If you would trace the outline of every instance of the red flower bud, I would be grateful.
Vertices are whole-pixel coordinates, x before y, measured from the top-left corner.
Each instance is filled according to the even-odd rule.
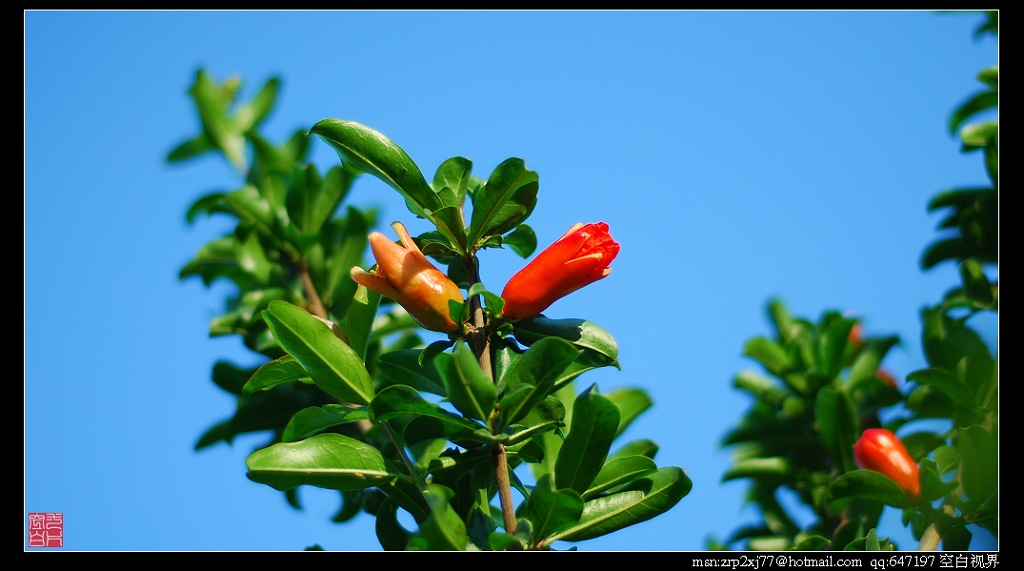
[[[880,428],[871,428],[863,431],[861,438],[854,444],[854,457],[859,467],[881,473],[896,482],[911,501],[916,501],[920,493],[919,466],[907,452],[900,439],[891,431]]]
[[[449,313],[449,300],[463,302],[462,292],[456,284],[430,262],[417,246],[402,223],[396,222],[391,225],[399,235],[401,246],[377,231],[369,235],[370,246],[377,261],[377,267],[368,272],[356,266],[351,269],[351,276],[356,282],[397,302],[405,308],[415,320],[428,330],[450,333],[459,330],[459,324],[452,320]]]
[[[501,295],[505,302],[502,314],[510,319],[523,319],[538,315],[557,300],[610,274],[610,264],[619,252],[620,247],[608,233],[608,224],[601,222],[586,224],[578,223],[511,278],[505,287]]]

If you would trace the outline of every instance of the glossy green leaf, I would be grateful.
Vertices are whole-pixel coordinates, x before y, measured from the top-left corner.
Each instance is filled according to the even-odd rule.
[[[634,388],[630,388],[626,387],[613,390],[604,394],[604,396],[614,403],[619,410],[620,416],[620,423],[615,435],[621,435],[631,423],[653,405],[653,401],[645,390]]]
[[[583,513],[577,523],[569,528],[550,537],[550,541],[561,540],[573,542],[595,538],[653,518],[668,511],[692,490],[692,482],[682,469],[677,467],[667,467],[660,469],[652,475],[636,480],[628,485],[621,491],[585,502]]]
[[[648,439],[638,439],[628,442],[612,452],[608,457],[609,462],[613,460],[630,456],[645,456],[649,458],[654,459],[659,449],[658,443]]]
[[[959,403],[973,408],[976,404],[973,393],[956,374],[935,367],[912,372],[907,376],[908,380],[932,387],[942,392]]]
[[[409,386],[418,390],[444,396],[445,392],[443,381],[433,362],[420,362],[420,356],[424,351],[416,349],[388,351],[382,354],[377,361],[378,367],[392,382]]]
[[[294,442],[314,435],[343,424],[357,422],[368,419],[368,413],[365,407],[354,408],[349,406],[337,404],[327,404],[322,406],[314,406],[306,408],[295,414],[285,427],[281,439],[285,442]]]
[[[537,244],[537,239],[536,234],[532,228],[525,224],[520,224],[509,233],[503,237],[502,243],[522,258],[528,258],[536,250]]]
[[[602,358],[605,365],[618,367],[617,354],[618,350],[616,342],[609,332],[593,322],[580,319],[550,319],[543,316],[539,316],[517,322],[514,329],[514,334],[517,340],[528,346],[543,338],[552,336],[564,339],[572,343],[581,349],[585,349]]]
[[[466,204],[466,197],[470,190],[476,186],[479,180],[471,175],[472,161],[463,157],[452,157],[441,163],[436,171],[432,184],[433,190],[437,192],[446,187],[453,191],[458,205]]]
[[[577,523],[583,512],[584,506],[583,500],[575,490],[563,489],[555,489],[550,475],[544,475],[537,482],[527,502],[527,512],[533,527],[532,535],[535,542],[541,542],[546,538]]]
[[[322,322],[300,307],[281,301],[273,301],[263,314],[278,343],[302,365],[321,389],[339,399],[356,404],[369,404],[374,395],[373,383],[360,356],[350,347],[342,341]]]
[[[855,465],[852,452],[854,444],[860,435],[859,422],[853,402],[845,392],[825,387],[818,392],[815,402],[814,414],[822,440],[829,449],[833,458],[838,458],[841,469],[845,472],[854,469]]]
[[[369,444],[340,434],[326,433],[296,442],[274,444],[254,452],[247,458],[248,477],[255,482],[266,484],[279,490],[288,490],[303,485],[339,490],[355,490],[369,488],[395,478],[396,474],[390,471],[385,460],[378,450]]]
[[[470,229],[470,244],[477,245],[481,238],[494,234],[504,234],[523,222],[533,210],[536,204],[539,185],[537,173],[526,169],[523,159],[511,158],[504,161],[495,168],[487,182],[473,194],[473,208]]]
[[[585,499],[589,499],[599,494],[629,483],[635,479],[649,475],[657,470],[657,465],[651,457],[640,455],[624,456],[609,460],[602,468],[588,489],[582,494]]]
[[[395,385],[384,389],[378,393],[369,407],[370,418],[375,422],[380,422],[405,415],[412,415],[432,418],[441,422],[450,433],[471,432],[478,429],[480,425],[455,415],[438,405],[427,401],[413,388],[403,385]]]
[[[582,494],[591,484],[603,465],[617,432],[620,416],[618,408],[607,398],[597,393],[596,387],[591,386],[576,398],[573,405],[569,432],[559,451],[555,465],[555,485],[557,489],[570,488]]]
[[[431,507],[431,516],[420,525],[420,536],[425,542],[418,545],[419,549],[433,551],[459,551],[466,550],[469,545],[465,523],[454,510],[451,505],[453,493],[448,489],[433,484],[425,495]]]
[[[338,153],[343,162],[358,170],[375,176],[402,194],[411,212],[415,214],[430,217],[431,213],[442,206],[438,196],[428,184],[417,165],[404,150],[380,132],[356,122],[336,119],[323,119],[310,128],[310,134],[319,136]]]
[[[996,492],[998,483],[998,452],[996,440],[989,431],[979,425],[973,425],[959,429],[958,443],[961,457],[961,474],[960,479],[965,493],[971,500],[983,500]]]
[[[516,360],[502,380],[510,394],[503,398],[499,407],[502,415],[501,427],[516,423],[528,414],[533,406],[544,399],[552,392],[555,382],[563,372],[577,357],[577,349],[570,343],[557,337],[549,337],[538,341]]]
[[[356,289],[349,308],[345,322],[345,332],[347,336],[349,345],[355,352],[361,361],[365,361],[372,334],[372,328],[382,297],[380,293],[369,289],[360,284]]]
[[[483,421],[487,421],[494,409],[497,395],[494,383],[480,365],[472,350],[463,342],[457,342],[452,353],[443,353],[436,356],[433,361],[443,381],[448,399],[463,415]]]
[[[269,362],[259,367],[243,387],[243,394],[250,395],[258,391],[270,389],[279,384],[299,380],[306,382],[312,382],[307,371],[295,358],[289,354]]]
[[[828,497],[830,501],[842,504],[847,500],[859,498],[878,501],[888,505],[901,508],[910,505],[903,491],[895,481],[877,472],[860,469],[856,469],[845,473],[829,485],[828,492]]]
[[[508,430],[509,434],[508,445],[513,445],[542,432],[547,432],[563,425],[566,415],[566,409],[561,400],[553,396],[549,396],[531,407],[528,414],[517,423],[511,426]],[[528,390],[528,385],[522,388]]]

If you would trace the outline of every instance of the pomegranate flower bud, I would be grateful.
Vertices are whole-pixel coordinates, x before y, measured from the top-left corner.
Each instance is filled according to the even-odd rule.
[[[577,223],[562,236],[510,279],[501,295],[505,302],[502,314],[509,319],[524,319],[538,315],[559,299],[585,286],[609,275],[611,271],[610,264],[619,252],[620,246],[608,233],[608,224],[601,222],[587,224]]]
[[[861,438],[854,444],[854,455],[856,463],[861,468],[878,472],[888,477],[897,483],[911,501],[916,501],[920,494],[919,466],[910,456],[899,438],[891,431],[880,428],[871,428],[863,431]]]
[[[356,282],[397,302],[419,323],[428,330],[450,333],[457,331],[461,326],[450,318],[449,301],[463,302],[462,292],[456,284],[432,264],[417,246],[403,224],[396,222],[391,225],[398,234],[401,244],[397,244],[382,233],[374,232],[369,235],[369,242],[378,266],[370,271],[357,267],[351,268],[351,276]]]

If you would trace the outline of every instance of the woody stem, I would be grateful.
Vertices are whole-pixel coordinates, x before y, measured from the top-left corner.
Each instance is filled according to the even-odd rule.
[[[469,299],[473,329],[467,337],[481,367],[492,381],[495,379],[491,354],[490,334],[479,295],[474,295]],[[503,444],[499,443],[492,447],[492,459],[504,525],[507,533],[514,534],[517,528],[515,513],[511,493],[511,484],[505,448]],[[464,261],[471,285],[479,282],[479,270],[475,256]]]

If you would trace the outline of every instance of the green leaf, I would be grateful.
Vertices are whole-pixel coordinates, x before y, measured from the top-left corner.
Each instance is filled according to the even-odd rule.
[[[677,467],[665,467],[649,476],[634,481],[619,492],[587,501],[584,506],[584,510],[577,524],[550,537],[549,541],[561,540],[573,542],[596,538],[653,518],[668,511],[692,490],[692,482],[682,469]]]
[[[976,93],[971,96],[954,110],[949,120],[948,127],[950,134],[955,134],[964,122],[974,115],[988,109],[993,109],[997,107],[999,98],[997,91],[983,91]]]
[[[411,415],[430,418],[438,420],[445,428],[446,433],[451,434],[476,431],[481,426],[477,424],[453,414],[436,404],[428,402],[413,388],[403,385],[394,385],[380,391],[369,406],[369,416],[375,422],[380,422],[405,415]]]
[[[982,501],[997,492],[998,478],[998,452],[996,440],[990,432],[980,425],[976,424],[959,429],[958,443],[961,456],[961,480],[965,494],[973,501]]]
[[[337,490],[355,490],[373,487],[398,476],[390,471],[385,460],[378,450],[369,444],[340,434],[329,433],[315,436],[298,442],[278,443],[254,452],[247,458],[248,476],[252,481],[265,484],[282,491],[305,485]]]
[[[582,494],[585,499],[589,499],[639,478],[651,474],[657,470],[657,466],[653,459],[642,455],[624,456],[609,460],[602,468],[589,488]]]
[[[327,266],[326,272],[327,276],[323,303],[336,307],[335,311],[344,311],[344,298],[356,291],[350,273],[352,267],[360,265],[367,246],[371,217],[352,207],[348,207],[344,220],[335,219],[326,224],[321,235],[329,244]]]
[[[545,337],[558,337],[566,340],[583,349],[597,357],[603,365],[618,367],[617,354],[617,344],[609,332],[592,322],[581,319],[550,319],[542,316],[532,318],[516,322],[514,328],[515,339],[528,346]]]
[[[536,543],[542,543],[544,539],[577,523],[583,512],[584,506],[583,500],[575,490],[563,489],[555,489],[550,475],[545,474],[537,482],[527,502],[527,512],[533,527],[532,537]]]
[[[954,259],[962,259],[967,257],[971,254],[965,242],[960,236],[949,238],[935,241],[927,247],[921,259],[920,263],[921,269],[929,269],[944,261]]]
[[[440,551],[465,551],[470,544],[468,539],[466,525],[450,504],[454,494],[451,490],[437,485],[431,485],[425,496],[431,507],[431,516],[420,525],[420,538],[426,542],[418,546],[421,550]]]
[[[766,369],[777,375],[783,375],[791,366],[791,361],[789,356],[781,345],[770,339],[765,337],[754,337],[746,342],[743,348],[743,354],[756,360],[766,367]]]
[[[936,469],[940,475],[947,473],[951,470],[955,469],[960,463],[961,457],[959,448],[951,446],[938,446],[934,452],[934,458]]]
[[[566,416],[565,406],[560,399],[554,396],[549,396],[532,407],[527,415],[517,423],[513,425],[509,432],[507,445],[511,446],[537,434],[552,430],[557,427],[564,426],[564,420]],[[528,391],[528,385],[521,388]]]
[[[528,258],[536,250],[537,244],[537,238],[533,229],[529,226],[525,224],[520,224],[508,234],[504,236],[502,243],[507,246],[514,252],[522,258]]]
[[[742,478],[766,478],[791,479],[795,477],[797,470],[789,459],[778,457],[757,457],[737,460],[724,474],[721,480],[726,481]]]
[[[880,473],[868,470],[856,469],[843,474],[829,485],[827,495],[829,500],[840,505],[851,499],[858,498],[876,501],[895,507],[902,508],[910,505],[903,491],[896,482]]]
[[[453,157],[444,161],[438,168],[433,179],[432,186],[435,192],[440,192],[442,188],[448,188],[454,191],[458,206],[464,204],[467,193],[477,184],[477,179],[471,175],[472,161],[463,157]]]
[[[443,353],[436,356],[433,361],[444,383],[447,397],[456,408],[466,416],[486,422],[493,411],[496,400],[496,387],[486,372],[482,369],[473,352],[465,342],[459,341],[451,354]]]
[[[304,439],[339,425],[356,422],[368,419],[368,413],[365,407],[353,408],[349,406],[337,404],[328,404],[321,406],[312,406],[299,411],[285,426],[281,439],[286,442],[292,442]]]
[[[733,380],[733,387],[744,391],[748,393],[756,399],[762,401],[776,409],[781,408],[784,401],[788,393],[777,386],[775,382],[768,378],[754,371],[744,370],[736,374]]]
[[[912,372],[907,376],[908,380],[933,387],[961,404],[972,408],[976,406],[974,395],[958,376],[945,370],[933,367],[927,369],[923,369]]]
[[[398,522],[398,505],[390,499],[385,499],[377,508],[375,514],[375,533],[382,548],[388,551],[401,551],[406,549],[410,540],[410,533]]]
[[[841,468],[845,472],[854,469],[855,465],[852,453],[854,444],[859,436],[859,423],[853,402],[845,392],[825,387],[819,391],[815,401],[815,418],[823,442],[829,449],[834,458],[838,458]]]
[[[487,182],[473,194],[473,209],[470,228],[470,244],[475,246],[485,237],[496,234],[504,234],[523,222],[533,210],[536,204],[539,185],[537,173],[526,169],[523,159],[511,158],[504,161],[495,168]]]
[[[501,381],[509,392],[502,400],[499,406],[502,416],[500,428],[516,423],[527,415],[534,405],[545,399],[552,392],[555,382],[563,372],[577,357],[577,349],[570,343],[560,338],[548,337],[537,342],[518,358],[503,377]]]
[[[312,382],[305,368],[293,357],[288,355],[268,362],[258,368],[242,388],[243,394],[250,395],[258,391],[269,389],[279,384],[299,380],[306,382]]]
[[[361,361],[365,361],[372,334],[372,326],[379,307],[382,296],[377,292],[369,289],[360,284],[356,289],[345,320],[345,330],[349,344]]]
[[[620,388],[604,394],[604,396],[614,403],[619,410],[620,416],[620,423],[616,433],[617,436],[622,434],[634,420],[654,404],[647,392],[641,389],[633,388]]]
[[[214,150],[216,148],[210,139],[205,134],[201,134],[196,137],[183,142],[169,152],[165,159],[170,163],[185,161],[202,155]]]
[[[555,465],[555,485],[557,489],[570,488],[582,494],[591,484],[603,465],[618,429],[620,417],[619,409],[607,398],[597,393],[596,387],[592,385],[575,399],[571,414],[570,429],[558,453]]]
[[[421,363],[419,358],[423,350],[417,349],[409,349],[384,352],[378,359],[377,366],[387,377],[395,383],[409,386],[418,390],[442,396],[446,394],[441,377],[433,363]]]
[[[430,506],[419,487],[410,480],[401,478],[386,482],[378,487],[390,500],[409,513],[418,524],[422,524],[430,516]]]
[[[355,122],[336,119],[323,119],[310,128],[310,134],[318,135],[339,154],[340,158],[352,168],[375,176],[402,194],[410,211],[417,215],[430,217],[435,210],[442,207],[440,200],[423,176],[419,168],[404,150],[380,132]]]
[[[645,456],[652,459],[656,456],[659,446],[654,441],[647,439],[639,439],[628,442],[617,449],[608,456],[608,461],[630,456]]]
[[[269,114],[279,94],[281,83],[281,79],[277,77],[271,77],[249,103],[241,107],[236,116],[236,120],[241,131],[248,131],[259,125]]]
[[[269,281],[272,267],[255,233],[250,232],[241,236],[232,234],[208,243],[201,247],[193,260],[184,266],[179,273],[179,277],[183,279],[192,275],[199,275],[205,284],[209,285],[218,278],[231,279],[242,291],[266,286]]]
[[[883,338],[867,340],[854,359],[842,389],[852,396],[856,391],[860,389],[862,384],[875,377],[881,363],[883,359],[890,349],[899,343],[899,338],[895,336],[891,336]]]
[[[831,379],[836,377],[845,364],[844,359],[851,329],[858,322],[854,318],[840,318],[830,322],[821,338],[820,343],[822,374],[827,378]]]
[[[356,404],[369,404],[374,395],[373,382],[360,356],[350,347],[342,341],[322,322],[302,308],[283,301],[272,301],[263,313],[265,319],[279,344],[301,364],[320,388],[339,399]]]

